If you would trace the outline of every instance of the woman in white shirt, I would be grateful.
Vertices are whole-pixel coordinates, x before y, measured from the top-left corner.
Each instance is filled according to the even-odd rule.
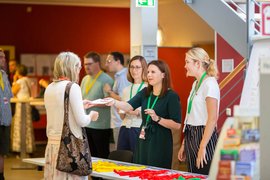
[[[31,111],[31,107],[29,103],[25,103],[25,115],[24,113],[25,119],[25,139],[21,139],[21,126],[22,128],[21,119],[22,104],[21,102],[17,102],[14,117],[13,126],[12,141],[12,145],[11,147],[13,152],[21,152],[21,141],[25,141],[25,149],[27,153],[32,153],[35,149],[34,131],[33,130]],[[27,100],[31,97],[30,80],[27,76],[27,67],[23,65],[17,65],[16,72],[14,76],[14,81],[12,84],[12,92],[15,97],[19,100],[23,101]]]
[[[44,176],[45,180],[68,179],[77,180],[86,179],[89,177],[85,176],[78,176],[56,170],[56,164],[62,131],[64,118],[64,94],[66,86],[69,82],[75,82],[71,87],[69,97],[69,122],[70,128],[73,134],[78,138],[82,138],[82,134],[81,127],[85,127],[92,121],[97,120],[98,116],[98,112],[92,110],[89,115],[85,115],[84,104],[86,109],[88,104],[83,103],[81,91],[80,86],[77,84],[79,79],[79,75],[81,68],[81,62],[78,56],[71,52],[61,52],[57,57],[55,61],[54,68],[54,81],[47,87],[45,92],[44,99],[47,116],[47,126],[46,130],[48,139],[45,155],[45,163]]]
[[[188,171],[194,173],[204,174],[208,174],[218,137],[216,128],[217,124],[219,108],[220,98],[220,92],[218,84],[216,79],[218,71],[217,72],[216,64],[214,60],[210,59],[206,51],[201,48],[191,48],[186,54],[186,62],[185,67],[187,71],[187,76],[195,77],[196,79],[192,86],[192,88],[188,100],[188,104],[186,116],[183,129],[185,134],[185,138],[179,151],[178,156],[179,160],[182,161],[187,160],[188,167]]]
[[[121,110],[120,111],[120,115],[123,120],[120,130],[118,140],[117,149],[120,150],[129,150],[133,152],[134,153],[136,145],[138,140],[140,130],[141,122],[142,124],[141,108],[139,107],[133,111],[125,112]],[[127,77],[128,79],[132,84],[125,88],[124,88],[123,92],[122,97],[121,96],[122,101],[128,101],[133,97],[139,92],[146,87],[147,77],[147,64],[145,58],[141,56],[134,56],[130,61],[128,67],[128,72]]]

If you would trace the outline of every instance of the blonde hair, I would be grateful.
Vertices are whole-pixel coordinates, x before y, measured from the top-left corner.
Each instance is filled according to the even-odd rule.
[[[218,71],[216,63],[216,61],[212,59],[210,59],[208,54],[204,49],[197,47],[189,50],[186,54],[186,56],[190,58],[195,61],[199,61],[203,63],[202,64],[207,74],[208,75],[213,77],[218,78]]]
[[[61,78],[65,77],[69,79],[70,81],[74,82],[78,82],[78,70],[81,66],[81,62],[79,57],[75,54],[71,52],[61,52],[55,59],[53,75],[54,73],[54,80],[58,80]]]

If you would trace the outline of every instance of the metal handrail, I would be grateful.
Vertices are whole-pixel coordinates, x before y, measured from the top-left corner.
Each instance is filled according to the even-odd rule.
[[[261,26],[260,23],[258,23],[254,16],[255,10],[256,9],[251,10],[253,11],[253,13],[248,15],[250,16],[251,16],[249,20],[247,19],[247,15],[248,17],[246,10],[244,10],[233,0],[222,0],[226,2],[226,3],[230,3],[237,8],[235,9],[238,10],[246,17],[243,17],[239,15],[241,14],[238,14],[239,16],[245,20],[252,21],[254,23],[258,26],[260,27]],[[251,2],[254,3],[255,6],[251,6],[253,7],[258,6],[260,11],[261,4],[260,0],[247,0],[247,3],[250,4]],[[251,28],[255,29],[254,30],[254,34],[260,34],[260,30],[258,31],[255,26]]]
[[[227,96],[240,82],[244,79],[244,76],[243,76],[237,80],[230,88],[230,89],[225,92],[227,93],[224,93],[222,97],[219,99],[221,100]]]
[[[246,59],[243,59],[230,74],[223,79],[219,84],[219,87],[221,91],[235,76],[246,66]]]
[[[235,6],[237,10],[239,10],[244,14],[246,14],[245,10],[244,10],[236,3],[232,0],[229,0],[225,2],[229,2],[228,1],[231,3]]]

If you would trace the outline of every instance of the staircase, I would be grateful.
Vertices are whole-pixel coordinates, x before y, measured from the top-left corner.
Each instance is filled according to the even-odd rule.
[[[244,59],[237,67],[241,67],[239,71],[236,72],[235,70],[226,77],[220,84],[221,95],[220,110],[218,126],[219,131],[227,117],[226,112],[227,108],[233,109],[233,106],[240,103],[241,96],[244,82],[244,77],[246,65],[245,64],[249,59],[252,46],[252,37],[257,34],[260,34],[260,21],[261,17],[254,12],[259,12],[260,4],[255,0],[185,0],[185,3],[191,8],[214,29],[218,34],[222,36],[224,40],[234,48]]]
[[[243,57],[248,59],[252,43],[251,42],[251,37],[255,34],[259,33],[258,29],[260,25],[257,21],[261,18],[255,13],[255,8],[258,9],[259,3],[254,0],[208,0],[185,0],[186,4],[191,8],[203,19],[219,34]],[[245,6],[249,7],[245,9],[240,6],[245,7]],[[246,9],[249,9],[248,13],[246,13]],[[253,28],[247,28],[251,26]]]

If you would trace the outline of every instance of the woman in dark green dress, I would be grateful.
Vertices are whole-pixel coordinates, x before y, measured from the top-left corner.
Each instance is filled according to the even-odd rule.
[[[171,169],[173,146],[173,141],[171,129],[179,129],[180,127],[181,113],[180,98],[171,88],[170,72],[167,64],[162,61],[153,61],[148,64],[148,70],[147,77],[149,85],[127,102],[125,102],[114,100],[106,105],[113,105],[125,111],[129,111],[141,107],[143,120],[140,129],[140,133],[134,156],[134,163]]]

